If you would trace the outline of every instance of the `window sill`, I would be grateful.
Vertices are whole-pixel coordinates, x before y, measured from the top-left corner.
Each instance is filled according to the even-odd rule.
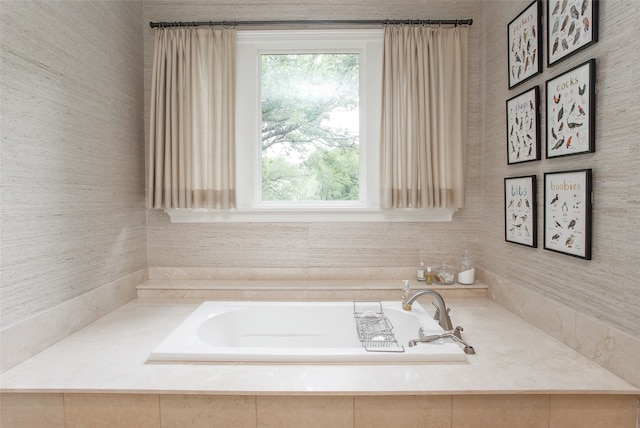
[[[243,210],[226,210],[168,209],[164,211],[169,214],[172,223],[226,223],[265,222],[273,223],[282,222],[300,222],[304,223],[313,222],[451,222],[456,210],[435,208],[421,210],[407,209],[386,210],[376,209],[333,209],[329,210],[309,209],[265,209]]]

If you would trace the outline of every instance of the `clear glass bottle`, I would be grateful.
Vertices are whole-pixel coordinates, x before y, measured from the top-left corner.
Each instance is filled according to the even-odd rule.
[[[403,280],[402,302],[402,308],[405,310],[410,311],[412,306],[406,303],[409,299],[411,294],[410,284],[409,280]]]
[[[473,264],[473,258],[470,254],[468,250],[465,250],[463,255],[459,257],[459,269],[457,281],[460,284],[467,285],[471,285],[474,283],[475,271]]]
[[[425,264],[424,259],[421,259],[417,269],[416,278],[419,281],[425,281]]]

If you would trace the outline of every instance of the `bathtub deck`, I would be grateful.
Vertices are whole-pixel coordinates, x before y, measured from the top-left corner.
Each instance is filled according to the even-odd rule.
[[[315,364],[187,364],[147,363],[149,352],[169,334],[186,316],[198,306],[197,302],[172,302],[136,299],[10,370],[0,376],[0,392],[43,393],[126,393],[234,395],[428,395],[523,394],[573,394],[640,395],[638,389],[508,311],[486,297],[454,298],[447,298],[453,324],[464,326],[463,336],[475,349],[478,354],[469,356],[466,363],[352,365],[348,364],[319,365]]]

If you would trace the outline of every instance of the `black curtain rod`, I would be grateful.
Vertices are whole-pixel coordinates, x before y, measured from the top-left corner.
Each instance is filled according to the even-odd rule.
[[[473,19],[429,19],[425,20],[281,20],[259,21],[216,21],[184,22],[150,22],[150,28],[165,27],[170,27],[211,26],[264,26],[287,25],[310,25],[314,26],[331,25],[395,25],[399,24],[412,25],[473,25]]]

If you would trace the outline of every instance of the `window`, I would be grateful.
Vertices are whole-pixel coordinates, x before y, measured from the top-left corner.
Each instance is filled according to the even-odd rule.
[[[262,53],[260,61],[261,117],[261,202],[314,202],[337,201],[359,201],[360,174],[359,143],[359,53],[337,53],[316,52],[312,53]]]
[[[168,210],[174,222],[244,221],[451,221],[453,210],[403,210],[381,211],[379,200],[379,146],[382,70],[383,30],[237,31],[236,163],[237,209],[231,212]],[[310,115],[315,106],[322,114],[303,135],[282,137],[286,132],[280,128],[278,144],[272,144],[274,136],[268,133],[278,126],[293,128],[305,121],[293,121],[294,116]],[[343,90],[348,80],[351,89],[337,98],[326,95],[331,91]],[[294,73],[296,67],[313,67],[315,63],[317,73]],[[286,97],[290,103],[287,109],[279,105]],[[303,82],[295,80],[306,74],[309,79]],[[310,97],[319,93],[330,100]],[[307,140],[315,140],[312,144],[297,144]],[[322,181],[322,175],[328,175],[330,179]],[[333,68],[338,70],[332,74],[327,71]],[[278,112],[268,109],[281,108]]]
[[[382,49],[382,30],[319,30],[313,31],[238,31],[237,94],[237,182],[238,210],[328,211],[335,213],[340,209],[364,209],[378,206],[377,181]],[[295,179],[306,182],[305,194],[286,195],[286,186],[295,187]],[[279,126],[279,137],[287,133],[283,128],[295,129],[296,135],[286,135],[273,146],[270,132]],[[290,101],[289,107],[274,114],[273,109],[277,99]],[[276,173],[278,167],[289,170],[288,179],[281,179],[282,175]],[[317,179],[324,173],[336,181]],[[343,163],[336,173],[330,170],[337,163]],[[326,95],[340,91],[344,92],[339,96]],[[310,129],[299,131],[306,123]],[[300,145],[295,141],[311,141]],[[320,120],[313,115],[323,115]],[[342,186],[335,185],[340,179]]]

